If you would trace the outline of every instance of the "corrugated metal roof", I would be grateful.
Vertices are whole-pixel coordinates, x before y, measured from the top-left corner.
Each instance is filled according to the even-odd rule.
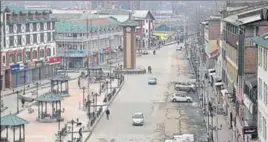
[[[256,44],[260,46],[268,49],[268,33],[265,34],[261,36],[256,36],[251,39],[256,43]]]
[[[223,19],[226,22],[231,23],[237,25],[241,25],[249,23],[256,21],[261,20],[261,13],[251,16],[250,16],[243,18],[237,18],[241,15],[248,14],[254,12],[260,11],[265,8],[268,8],[267,6],[265,7],[259,8],[251,10],[244,12],[239,13],[234,15],[231,15]]]
[[[149,12],[148,10],[135,10],[132,15],[133,17],[140,18],[145,18]]]
[[[116,21],[123,22],[124,22],[128,20],[129,18],[129,16],[127,15],[99,15],[100,18],[105,18],[112,17],[116,19],[118,20]]]

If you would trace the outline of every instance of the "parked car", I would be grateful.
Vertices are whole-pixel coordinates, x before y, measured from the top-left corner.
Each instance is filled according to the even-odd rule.
[[[132,119],[132,125],[135,126],[139,125],[142,126],[144,125],[144,117],[143,113],[139,112],[137,112],[133,114]]]
[[[176,82],[174,85],[174,89],[177,91],[182,91],[191,92],[195,92],[196,91],[196,87],[193,83],[187,82]]]
[[[148,85],[156,85],[157,83],[157,79],[154,77],[150,78],[148,80]]]
[[[182,47],[178,47],[177,46],[176,51],[181,51],[182,49]]]
[[[175,92],[177,93],[173,93],[171,97],[171,101],[174,102],[188,102],[188,103],[192,102],[192,98],[190,96],[186,96],[186,94],[181,92]]]
[[[173,134],[173,135],[172,139],[166,139],[165,142],[195,142],[195,139],[194,134]]]

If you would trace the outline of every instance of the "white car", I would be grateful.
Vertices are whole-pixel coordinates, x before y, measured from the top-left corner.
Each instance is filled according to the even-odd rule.
[[[196,86],[194,84],[187,82],[176,82],[174,85],[174,89],[178,91],[195,92],[196,90]]]
[[[174,93],[173,95],[172,93],[171,100],[173,102],[188,102],[188,103],[192,102],[192,98],[188,96],[187,96],[183,93]]]
[[[157,83],[157,79],[154,77],[148,79],[148,84],[151,85],[156,85]]]
[[[133,114],[132,119],[132,125],[135,126],[139,125],[142,126],[144,125],[144,117],[143,113],[139,112],[137,112]]]

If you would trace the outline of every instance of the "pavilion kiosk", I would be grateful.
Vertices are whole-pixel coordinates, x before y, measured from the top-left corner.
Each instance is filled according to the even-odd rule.
[[[25,124],[28,124],[29,122],[19,117],[15,114],[13,114],[9,113],[11,114],[1,117],[1,132],[0,141],[3,142],[25,142]],[[9,136],[9,132],[12,131],[12,135],[14,136]],[[2,136],[5,135],[5,137]]]
[[[40,96],[36,99],[38,108],[38,114],[37,121],[41,122],[46,123],[54,122],[63,121],[62,114],[63,113],[65,109],[64,108],[62,109],[61,101],[63,98],[63,96],[59,93],[49,92]]]
[[[70,77],[62,75],[59,75],[51,79],[51,90],[53,93],[57,93],[60,94],[65,97],[70,96],[69,93],[69,83]]]

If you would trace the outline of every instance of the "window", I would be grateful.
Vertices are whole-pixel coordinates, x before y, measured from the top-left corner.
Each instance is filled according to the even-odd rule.
[[[55,30],[55,22],[52,22],[52,30]]]
[[[17,45],[22,45],[22,38],[20,34],[17,38]]]
[[[266,120],[263,116],[263,137],[266,142],[267,139],[267,127]]]
[[[36,31],[37,29],[37,24],[35,23],[33,23],[33,31]]]
[[[44,30],[44,23],[40,23],[40,30]]]
[[[51,29],[50,24],[48,21],[47,25],[47,29],[50,30]]]
[[[29,32],[30,30],[30,24],[26,24],[26,32]]]
[[[37,59],[37,50],[34,50],[33,53],[33,59]]]
[[[264,81],[263,85],[264,83],[264,87],[263,90],[264,88],[263,92],[263,96],[265,97],[263,97],[265,105],[267,105],[267,85]]]
[[[15,63],[15,56],[11,54],[9,57],[10,59],[10,63]]]
[[[259,78],[258,83],[258,94],[260,95],[258,95],[260,100],[262,100],[262,79]]]
[[[51,56],[51,49],[49,48],[47,48],[47,56]]]
[[[258,111],[258,128],[259,134],[262,134],[262,115],[260,111]]]
[[[264,70],[267,71],[267,49],[265,49],[263,48],[264,53],[263,57],[264,63],[263,61],[264,66]]]
[[[33,37],[33,43],[37,43],[37,34],[34,34]]]
[[[9,33],[13,33],[13,25],[10,25],[9,28]]]
[[[45,56],[44,53],[44,49],[41,49],[40,52],[40,56],[41,58]]]
[[[260,49],[260,67],[262,67],[262,66],[263,56],[262,58],[263,54],[262,51],[263,51],[261,47]]]
[[[31,55],[30,51],[27,51],[26,54],[26,59],[29,60],[31,59]]]
[[[18,24],[17,27],[17,33],[21,33],[21,24]]]
[[[10,46],[14,46],[14,36],[10,36],[9,38],[9,42]]]
[[[55,33],[52,33],[52,41],[55,41]]]
[[[51,34],[49,32],[47,35],[48,38],[47,39],[48,42],[52,41],[51,40]]]
[[[2,56],[2,62],[5,63],[5,58],[6,60],[5,56]]]
[[[148,29],[146,29],[146,33],[148,33]]]
[[[21,62],[22,60],[22,54],[20,53],[18,53],[17,58],[17,62]]]
[[[41,33],[41,42],[44,42],[44,33]]]
[[[258,65],[261,66],[260,64],[261,62],[260,58],[261,60],[261,47],[259,45],[258,50]]]
[[[26,35],[26,44],[30,44],[30,35]]]

